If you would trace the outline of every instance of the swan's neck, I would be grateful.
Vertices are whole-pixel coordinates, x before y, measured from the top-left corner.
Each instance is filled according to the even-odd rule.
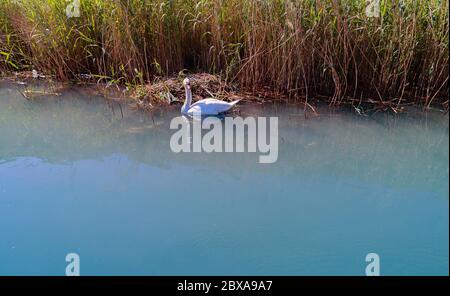
[[[182,113],[186,113],[188,110],[191,104],[192,99],[192,95],[191,90],[189,86],[188,86],[186,87],[185,88],[185,92],[186,96],[185,101],[182,107],[181,111]]]

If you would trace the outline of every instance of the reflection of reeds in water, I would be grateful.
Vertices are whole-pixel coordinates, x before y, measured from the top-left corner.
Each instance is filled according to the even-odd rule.
[[[433,102],[442,102],[448,100],[448,1],[437,0],[419,1],[392,1],[380,0],[380,16],[370,18],[365,13],[367,0],[330,1],[326,0],[270,0],[266,1],[218,0],[128,0],[124,1],[106,0],[82,0],[80,18],[67,18],[65,11],[68,0],[26,0],[22,1],[2,0],[0,4],[0,68],[11,70],[37,70],[63,78],[75,78],[80,73],[93,74],[96,79],[119,83],[142,83],[157,76],[172,75],[185,69],[222,74],[227,81],[237,81],[242,86],[255,90],[265,87],[293,96],[312,97],[323,94],[333,104],[344,100],[366,98],[397,103],[408,101],[427,105]]]
[[[99,97],[84,97],[76,91],[64,93],[61,97],[28,101],[21,98],[19,94],[11,90],[7,95],[0,91],[0,134],[2,139],[0,147],[0,162],[21,157],[35,157],[50,163],[69,164],[88,159],[100,160],[116,154],[122,155],[133,163],[162,168],[181,166],[200,168],[210,172],[242,177],[256,174],[269,179],[283,177],[295,182],[307,178],[324,177],[336,180],[353,180],[386,186],[435,191],[448,197],[448,187],[442,186],[448,178],[448,116],[440,113],[426,113],[396,115],[381,113],[368,117],[363,117],[343,112],[333,114],[319,109],[320,116],[304,119],[302,106],[264,105],[257,107],[252,105],[244,106],[242,112],[263,116],[279,116],[279,156],[277,162],[266,167],[258,163],[258,153],[173,153],[170,148],[170,138],[175,131],[169,129],[171,119],[179,115],[178,108],[154,112],[151,117],[148,112],[133,111],[123,104],[123,116],[103,99]]]

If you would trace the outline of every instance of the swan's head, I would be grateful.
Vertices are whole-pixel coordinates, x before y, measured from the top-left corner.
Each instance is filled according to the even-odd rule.
[[[185,78],[183,81],[183,84],[185,88],[190,88],[190,82],[189,78]]]

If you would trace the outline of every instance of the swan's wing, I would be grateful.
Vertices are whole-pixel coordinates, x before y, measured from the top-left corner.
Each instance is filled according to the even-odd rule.
[[[227,104],[228,103],[220,100],[219,100],[211,98],[207,98],[196,102],[191,105],[191,107],[198,105],[204,105],[217,104],[219,105],[225,103]]]
[[[216,99],[208,98],[209,99],[204,99],[197,102],[191,105],[189,111],[193,112],[194,111],[198,112],[199,111],[204,114],[216,114],[228,111],[234,104]]]

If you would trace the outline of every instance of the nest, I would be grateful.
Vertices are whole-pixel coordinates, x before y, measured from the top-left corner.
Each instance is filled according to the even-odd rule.
[[[225,100],[230,100],[234,97],[235,89],[233,86],[227,83],[218,76],[205,73],[191,74],[189,77],[191,84],[193,95],[193,99],[194,101],[209,97]],[[170,103],[178,101],[180,102],[184,101],[185,95],[185,90],[182,83],[183,77],[175,77],[177,78],[160,79],[160,78],[145,86],[145,100],[150,102],[159,102],[163,101]]]

